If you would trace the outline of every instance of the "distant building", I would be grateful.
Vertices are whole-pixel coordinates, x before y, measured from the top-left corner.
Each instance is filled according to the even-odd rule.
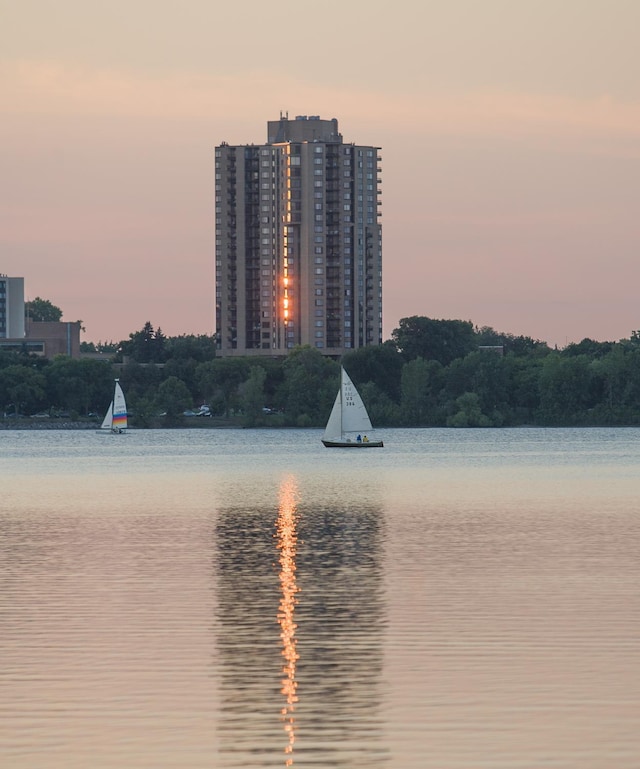
[[[42,354],[49,359],[60,354],[75,358],[80,357],[80,341],[81,321],[69,322],[62,321],[54,322],[41,322],[29,321],[27,326],[26,341],[33,344],[42,342],[43,348]]]
[[[0,339],[13,338],[21,339],[25,334],[24,278],[12,278],[0,273]]]
[[[224,143],[215,148],[216,201],[216,329],[220,356],[245,355],[267,356],[287,354],[295,345],[310,345],[327,355],[338,357],[349,350],[382,343],[382,262],[379,148],[344,143],[336,119],[323,120],[316,116],[299,116],[292,120],[281,115],[279,120],[267,122],[267,144],[234,146]]]
[[[80,357],[80,338],[81,322],[45,322],[25,321],[24,278],[10,278],[0,273],[0,350],[29,353],[49,358],[59,354],[67,355],[71,357]]]

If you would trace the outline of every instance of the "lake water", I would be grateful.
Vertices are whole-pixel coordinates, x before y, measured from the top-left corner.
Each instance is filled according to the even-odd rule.
[[[0,431],[0,765],[9,769],[253,769],[288,766],[321,769],[557,769],[637,769],[640,765],[640,429],[399,430],[380,430],[385,449],[357,450],[324,449],[320,430],[139,430],[120,437],[85,431]]]

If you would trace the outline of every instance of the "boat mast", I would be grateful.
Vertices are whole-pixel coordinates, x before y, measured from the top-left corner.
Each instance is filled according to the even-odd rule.
[[[343,420],[343,415],[344,401],[343,397],[344,381],[344,376],[345,370],[341,364],[340,392],[340,431],[341,439],[344,435]]]
[[[115,408],[116,389],[119,381],[119,378],[115,378],[114,381],[114,387],[113,402],[112,417],[111,428],[113,431],[113,423]]]

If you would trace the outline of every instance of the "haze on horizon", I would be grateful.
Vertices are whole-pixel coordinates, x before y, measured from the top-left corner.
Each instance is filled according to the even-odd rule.
[[[321,6],[284,0],[275,10],[255,0],[218,7],[204,0],[111,2],[8,0],[0,3],[0,272],[25,278],[26,298],[45,297],[64,310],[64,320],[83,320],[86,341],[122,340],[149,320],[167,335],[214,333],[214,146],[224,141],[234,144],[266,141],[266,124],[284,112],[337,118],[345,141],[382,147],[382,170],[384,339],[405,316],[467,320],[562,346],[581,339],[618,340],[638,328],[640,157],[639,4],[634,0],[452,0],[448,3],[326,0]]]

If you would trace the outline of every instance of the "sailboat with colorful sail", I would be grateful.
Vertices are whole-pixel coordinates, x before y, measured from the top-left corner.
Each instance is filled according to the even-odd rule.
[[[356,388],[343,367],[341,367],[341,384],[322,438],[322,442],[325,447],[364,448],[383,447],[383,441],[372,439],[373,428],[366,408]]]
[[[128,426],[128,420],[126,402],[124,394],[119,382],[119,379],[115,379],[114,395],[101,425],[100,432],[108,432],[112,434],[123,434],[126,430]]]

